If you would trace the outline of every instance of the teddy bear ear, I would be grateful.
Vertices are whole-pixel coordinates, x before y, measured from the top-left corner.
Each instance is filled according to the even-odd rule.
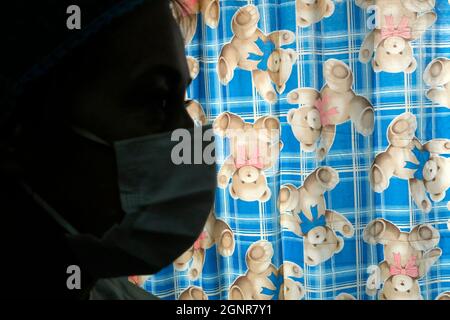
[[[335,10],[335,6],[333,1],[331,0],[327,0],[326,9],[324,16],[325,17],[329,17],[333,14]]]
[[[286,51],[288,54],[292,64],[294,64],[297,60],[298,55],[297,54],[295,51],[296,50],[288,49]]]
[[[292,124],[292,121],[294,116],[297,109],[290,109],[287,116],[287,120],[288,124]]]
[[[411,62],[407,68],[405,69],[405,73],[409,73],[408,74],[412,73],[416,70],[417,66],[417,62],[415,58],[413,57]]]
[[[446,196],[446,192],[444,191],[440,193],[430,194],[431,199],[435,202],[437,202],[442,201],[445,197]]]
[[[271,195],[271,191],[268,186],[267,188],[266,186],[266,189],[262,196],[258,199],[262,202],[266,202],[270,199]]]
[[[381,72],[382,70],[381,66],[375,57],[372,61],[372,65],[375,72]]]

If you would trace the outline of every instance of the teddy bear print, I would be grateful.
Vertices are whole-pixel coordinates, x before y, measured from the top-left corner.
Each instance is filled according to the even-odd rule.
[[[384,260],[379,265],[382,287],[379,293],[379,299],[384,300],[423,300],[420,290],[418,280],[428,273],[431,266],[438,260],[442,253],[441,249],[437,247],[440,239],[440,234],[435,228],[428,224],[421,224],[414,227],[409,233],[400,231],[399,228],[389,221],[382,219],[377,219],[370,222],[363,231],[363,238],[365,242],[372,245],[379,244],[383,244]],[[374,290],[368,294],[375,295],[377,290]]]
[[[356,300],[356,299],[353,295],[346,293],[340,293],[340,294],[336,296],[334,300]]]
[[[366,137],[373,133],[374,125],[374,112],[372,104],[364,97],[356,95],[352,89],[353,79],[353,74],[349,67],[341,61],[333,59],[328,59],[324,65],[324,76],[326,83],[320,92],[312,88],[299,88],[292,91],[288,94],[288,103],[301,106],[296,109],[292,109],[288,112],[287,121],[290,125],[294,135],[299,142],[302,150],[308,152],[312,152],[317,150],[317,155],[320,160],[324,159],[333,144],[336,132],[336,126],[350,120],[353,122],[357,131]]]
[[[352,237],[354,233],[354,229],[351,223],[342,215],[326,208],[324,193],[335,188],[339,181],[339,177],[337,171],[330,167],[319,167],[306,178],[303,185],[298,189],[294,186],[290,184],[282,185],[280,192],[278,202],[280,213],[280,223],[283,228],[303,238],[304,254],[305,264],[312,266],[316,266],[329,259],[335,254],[339,253],[344,248],[344,240],[335,233],[338,232],[348,238]]]
[[[292,262],[286,261],[278,269],[272,264],[273,250],[272,244],[265,240],[261,240],[252,244],[247,251],[246,256],[246,262],[248,269],[246,273],[236,279],[230,287],[229,292],[229,300],[298,300],[303,298],[305,292],[303,286],[298,280],[303,277],[303,271],[300,266]]]
[[[196,126],[203,126],[207,124],[207,118],[203,108],[199,102],[195,100],[189,100],[185,102],[185,108],[188,114],[191,118]]]
[[[428,193],[433,201],[438,202],[443,200],[446,194],[446,190],[450,187],[450,158],[447,157],[450,152],[450,140],[446,139],[434,139],[422,145],[415,136],[415,132],[417,127],[417,122],[415,116],[410,113],[403,113],[395,118],[388,127],[387,132],[387,138],[389,142],[387,149],[376,156],[370,170],[370,181],[372,188],[375,192],[381,193],[389,187],[390,179],[396,177],[401,179],[408,180],[411,195],[415,203],[422,211],[426,213],[430,212],[432,206],[427,194]]]
[[[190,286],[181,293],[178,299],[179,300],[208,300],[208,296],[207,296],[202,288],[197,286]]]
[[[212,29],[217,28],[220,18],[220,7],[219,0],[183,0],[171,2],[172,13],[176,21],[179,25],[186,46],[191,43],[197,29],[197,19],[198,13],[202,13],[203,22]],[[187,60],[191,78],[195,79],[199,72],[199,64],[197,59],[188,55]]]
[[[234,35],[230,42],[224,45],[221,51],[218,61],[217,70],[220,81],[223,85],[227,85],[233,78],[235,69],[238,68],[248,71],[252,73],[253,82],[257,91],[266,102],[274,104],[277,100],[277,91],[280,95],[284,92],[286,83],[290,76],[292,71],[292,67],[298,57],[294,50],[281,48],[282,46],[290,44],[295,41],[295,36],[293,32],[287,30],[275,31],[267,35],[257,27],[260,17],[257,7],[253,5],[247,5],[239,9],[232,18],[231,27]],[[276,91],[272,84],[275,84]]]
[[[399,73],[400,72],[411,73],[415,71],[417,67],[417,62],[414,56],[411,41],[418,39],[433,25],[437,18],[436,14],[432,11],[435,6],[435,0],[356,0],[356,4],[361,8],[366,9],[370,6],[376,6],[376,26],[366,37],[360,49],[359,58],[361,62],[366,63],[370,62],[375,51],[375,53],[372,63],[373,68],[375,72]]]
[[[257,119],[254,124],[247,123],[239,116],[229,112],[225,112],[218,116],[214,121],[213,126],[215,133],[220,136],[228,138],[230,142],[230,154],[221,167],[218,174],[218,187],[224,189],[230,184],[229,189],[231,196],[235,199],[239,199],[250,202],[255,201],[265,202],[269,200],[271,196],[271,191],[268,186],[264,171],[274,166],[278,160],[279,153],[283,145],[280,139],[280,124],[277,118],[269,116],[264,116]]]
[[[217,245],[217,250],[220,255],[224,257],[228,257],[232,255],[234,251],[235,245],[234,235],[233,232],[227,223],[222,220],[216,218],[214,212],[211,211],[206,223],[203,231],[193,245],[184,253],[174,261],[174,268],[179,271],[183,271],[187,270],[189,279],[193,281],[198,279],[202,272],[205,259],[206,250],[210,248],[215,244]]]
[[[434,60],[426,67],[423,77],[426,84],[431,87],[426,94],[429,99],[435,104],[450,108],[450,59],[442,57]]]
[[[448,292],[444,292],[437,297],[436,300],[446,301],[450,301],[450,291],[446,291]]]
[[[333,14],[335,10],[335,6],[333,0],[296,0],[296,25],[303,28],[308,27],[320,21],[324,18],[328,18]]]

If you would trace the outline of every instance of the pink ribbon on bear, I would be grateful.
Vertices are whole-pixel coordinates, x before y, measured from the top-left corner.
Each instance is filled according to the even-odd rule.
[[[245,145],[241,145],[237,147],[237,156],[235,161],[235,165],[237,169],[238,169],[245,166],[250,166],[254,167],[258,169],[263,169],[264,166],[259,153],[259,149],[257,147],[250,155],[250,157],[247,161],[246,156],[246,149],[247,149]]]
[[[320,116],[321,126],[326,126],[332,123],[329,117],[339,114],[337,107],[334,107],[328,110],[325,110],[325,106],[328,104],[329,100],[328,96],[324,95],[323,97],[316,100],[315,105],[314,105],[319,112]]]
[[[418,267],[416,265],[416,258],[415,256],[411,256],[407,263],[405,267],[401,267],[401,257],[400,253],[394,253],[394,265],[390,265],[390,274],[394,276],[395,275],[406,275],[411,277],[414,278],[418,277],[419,271],[418,272]]]
[[[391,14],[391,16],[385,16],[386,22],[386,26],[382,27],[381,32],[381,40],[383,40],[390,37],[396,36],[401,37],[408,40],[412,38],[411,29],[409,26],[409,19],[405,16],[403,16],[398,26],[396,27],[395,28],[394,22],[394,18]]]
[[[203,231],[198,238],[194,243],[193,246],[194,250],[198,250],[201,249],[201,241],[207,238],[207,232],[205,231]]]

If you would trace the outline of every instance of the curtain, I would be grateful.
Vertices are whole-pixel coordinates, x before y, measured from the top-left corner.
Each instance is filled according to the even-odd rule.
[[[450,299],[450,213],[448,189],[450,185],[450,6],[449,0],[377,0],[373,1],[291,0],[201,0],[184,2],[191,11],[175,11],[186,40],[186,52],[193,81],[186,93],[200,122],[202,112],[215,129],[218,184],[214,208],[202,234],[194,245],[174,263],[141,284],[147,291],[165,299]]]

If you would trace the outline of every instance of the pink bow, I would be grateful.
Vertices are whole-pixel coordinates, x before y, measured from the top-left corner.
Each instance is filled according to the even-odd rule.
[[[201,244],[200,242],[205,239],[207,238],[207,232],[205,231],[203,231],[200,235],[196,241],[195,241],[193,246],[194,250],[198,250],[201,249]]]
[[[325,110],[325,107],[330,99],[326,95],[321,98],[317,99],[314,105],[319,112],[320,116],[320,119],[322,126],[326,126],[330,124],[331,124],[330,116],[333,116],[338,114],[339,112],[336,106],[328,110]]]
[[[405,15],[402,19],[397,27],[395,27],[394,22],[394,18],[391,14],[391,16],[385,16],[386,22],[387,25],[381,29],[381,40],[383,40],[389,37],[396,36],[401,37],[405,39],[411,39],[412,35],[411,32],[411,28],[407,25],[409,24],[409,20]]]
[[[418,268],[416,265],[416,258],[415,256],[411,256],[411,257],[408,261],[405,267],[401,267],[401,257],[400,253],[394,253],[394,265],[390,266],[390,274],[393,275],[406,275],[411,277],[414,278],[418,277]]]
[[[246,160],[246,149],[247,149],[245,145],[241,145],[237,147],[237,157],[235,163],[237,169],[238,169],[244,166],[250,166],[254,167],[258,169],[263,169],[263,164],[260,157],[258,148],[250,155],[250,159]]]

